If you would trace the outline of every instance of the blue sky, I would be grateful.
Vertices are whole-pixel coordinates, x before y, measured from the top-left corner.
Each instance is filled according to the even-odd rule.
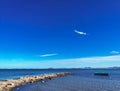
[[[1,0],[0,3],[0,64],[1,64],[0,68],[51,68],[49,67],[58,68],[62,68],[95,67],[105,67],[120,66],[120,41],[119,43],[120,35],[120,14],[119,10],[120,10],[119,0]]]

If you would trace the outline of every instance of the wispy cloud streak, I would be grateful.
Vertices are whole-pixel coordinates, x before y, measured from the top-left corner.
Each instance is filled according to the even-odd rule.
[[[39,56],[41,57],[45,57],[54,56],[59,55],[57,53],[54,53],[50,54],[45,54]]]
[[[73,31],[76,33],[82,35],[87,35],[87,33],[81,31],[75,30]]]
[[[109,53],[113,54],[120,54],[120,52],[118,51],[117,51],[114,50]]]
[[[6,69],[9,65],[9,68],[52,68],[50,67],[57,68],[79,68],[84,67],[82,68],[87,67],[94,67],[98,68],[105,67],[112,67],[116,66],[120,67],[120,55],[115,55],[111,56],[104,56],[92,57],[78,58],[66,59],[50,60],[28,60],[30,61],[22,59],[20,60],[15,59],[13,60],[4,60],[2,61],[1,59],[1,64],[0,68],[5,68],[6,66]],[[6,64],[3,63],[6,62]],[[49,56],[48,54],[47,56]]]

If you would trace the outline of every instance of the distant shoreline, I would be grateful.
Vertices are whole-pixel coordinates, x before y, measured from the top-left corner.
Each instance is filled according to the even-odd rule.
[[[70,69],[70,70],[73,69],[120,69],[120,67],[112,67],[100,68],[96,68],[88,67],[84,67],[86,68],[0,68],[0,70],[65,70],[65,69],[69,70]]]

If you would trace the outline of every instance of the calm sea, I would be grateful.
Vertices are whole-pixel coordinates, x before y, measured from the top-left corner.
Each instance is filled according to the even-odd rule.
[[[66,72],[73,72],[76,74],[72,75],[59,78],[55,78],[51,80],[47,81],[46,79],[45,84],[41,84],[41,82],[37,82],[32,84],[31,83],[23,86],[21,86],[15,89],[14,91],[120,91],[120,70],[118,69],[44,69],[38,70],[34,69],[19,70],[21,69],[14,70],[9,69],[5,70],[0,70],[0,80],[4,80],[8,79],[17,78],[27,75],[39,75],[51,73]],[[94,76],[95,71],[96,72],[107,72],[111,75],[107,76]]]
[[[32,75],[39,75],[51,73],[66,72],[73,72],[77,74],[75,75],[80,75],[82,77],[98,78],[101,78],[100,76],[94,76],[93,74],[96,72],[108,72],[110,74],[109,78],[104,77],[106,78],[104,79],[115,79],[120,80],[120,69],[0,69],[0,80],[5,80],[10,79],[17,78],[28,75],[34,76]],[[103,76],[102,78],[103,79]]]

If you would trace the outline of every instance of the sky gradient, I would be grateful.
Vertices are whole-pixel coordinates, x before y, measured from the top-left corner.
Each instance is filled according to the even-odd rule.
[[[0,0],[0,64],[1,64],[0,68],[51,68],[49,67],[58,68],[65,68],[94,67],[105,67],[120,66],[120,4],[120,0]]]

